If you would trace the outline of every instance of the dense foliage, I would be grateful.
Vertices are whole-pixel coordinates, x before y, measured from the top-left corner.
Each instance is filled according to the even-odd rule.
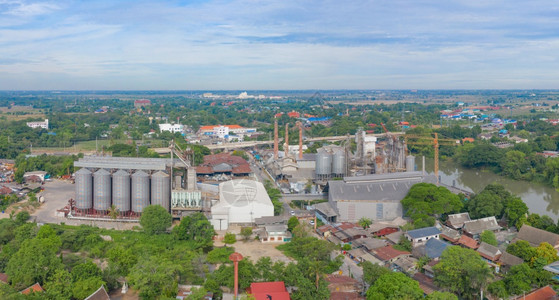
[[[411,217],[414,223],[414,228],[419,228],[433,226],[436,218],[444,214],[460,212],[464,205],[459,195],[454,194],[447,189],[447,188],[428,183],[419,183],[412,186],[405,198],[401,201],[403,206],[406,211],[406,215]]]

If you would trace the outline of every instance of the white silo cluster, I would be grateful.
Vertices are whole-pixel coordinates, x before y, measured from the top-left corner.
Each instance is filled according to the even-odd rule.
[[[347,158],[345,150],[343,147],[335,146],[326,146],[318,149],[316,157],[316,177],[319,179],[326,179],[345,176],[347,172]]]

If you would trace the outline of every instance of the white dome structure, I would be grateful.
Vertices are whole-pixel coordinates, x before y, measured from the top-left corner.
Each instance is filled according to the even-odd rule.
[[[274,215],[274,207],[262,183],[248,179],[239,179],[224,182],[219,184],[219,202],[211,208],[212,219],[210,220],[216,230],[226,230],[229,223],[246,224],[252,224],[256,218]]]

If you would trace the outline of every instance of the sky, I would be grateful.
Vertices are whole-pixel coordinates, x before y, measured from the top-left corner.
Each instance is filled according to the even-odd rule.
[[[366,1],[312,0],[166,1],[116,0],[46,1],[0,0],[0,90],[188,90],[335,89],[559,89],[559,0],[512,1],[508,0],[384,0]]]

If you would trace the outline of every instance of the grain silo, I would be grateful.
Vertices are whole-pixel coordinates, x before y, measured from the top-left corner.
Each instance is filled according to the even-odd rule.
[[[147,207],[150,203],[150,192],[149,175],[142,171],[138,171],[131,175],[131,199],[132,211],[136,213],[141,213],[145,207]]]
[[[151,205],[160,205],[169,211],[170,205],[170,176],[161,171],[151,175]]]
[[[93,198],[93,207],[95,210],[102,211],[108,210],[111,206],[111,175],[106,169],[100,169],[93,174],[94,189]]]
[[[130,195],[130,175],[125,170],[119,170],[113,174],[112,185],[112,201],[115,206],[119,212],[125,212],[130,211],[131,204],[130,203],[131,200]]]
[[[82,210],[87,210],[92,208],[93,191],[92,174],[87,168],[82,168],[75,173],[76,204],[76,208]]]
[[[316,156],[316,174],[317,178],[322,179],[329,178],[331,173],[332,173],[332,156],[329,152],[325,151],[320,151]]]
[[[332,174],[336,177],[342,177],[346,175],[346,157],[345,152],[343,149],[336,151],[333,156],[332,169]]]

